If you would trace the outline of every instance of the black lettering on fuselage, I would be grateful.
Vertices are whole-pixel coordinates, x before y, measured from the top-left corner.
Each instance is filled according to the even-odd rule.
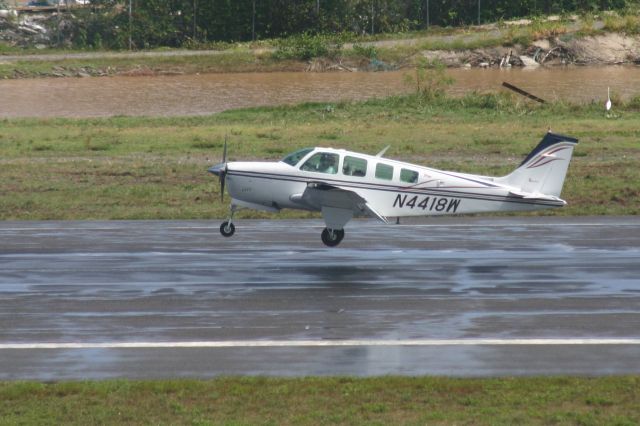
[[[409,201],[408,201],[406,205],[412,209],[415,207],[418,197],[419,196],[415,196]]]
[[[418,206],[424,210],[427,208],[430,197],[425,197],[423,201],[422,200]]]
[[[397,206],[401,208],[403,207],[407,197],[408,196],[404,195],[398,194],[393,205],[393,207],[395,207]]]
[[[447,213],[451,212],[454,213],[456,212],[459,205],[461,201],[460,199],[451,199],[447,208]]]
[[[393,207],[414,209],[416,206],[425,211],[431,211],[451,213],[456,213],[462,199],[455,198],[427,196],[421,199],[416,195],[407,200],[407,195],[397,194],[394,202]]]

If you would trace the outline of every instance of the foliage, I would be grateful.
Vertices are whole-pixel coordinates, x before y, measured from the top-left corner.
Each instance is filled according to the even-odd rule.
[[[117,1],[105,0],[95,0],[92,4],[96,9],[80,9],[76,12],[78,19],[77,23],[73,28],[71,38],[74,45],[80,48],[94,48],[99,49],[103,48],[120,49],[127,47],[128,29],[128,24],[124,21],[125,17],[119,11]]]
[[[376,59],[378,56],[378,51],[374,45],[366,45],[357,43],[353,43],[353,51],[355,55],[364,57],[370,59]]]
[[[278,40],[276,44],[276,49],[273,55],[277,59],[294,59],[307,60],[312,58],[323,57],[335,58],[342,48],[342,43],[338,38],[325,35],[315,35],[308,33],[301,34]]]
[[[361,35],[412,31],[434,26],[457,26],[529,16],[578,12],[593,12],[610,9],[630,11],[636,0],[590,0],[583,2],[572,0],[460,0],[432,0],[428,2],[420,0],[284,0],[147,0],[134,3],[130,22],[127,0],[93,0],[90,8],[77,12],[79,21],[72,33],[73,44],[79,47],[127,48],[130,38],[135,48],[147,48],[161,46],[177,47],[219,41],[227,42],[300,36],[304,39],[311,34],[335,34],[349,32]],[[561,27],[540,23],[540,33],[555,35]],[[624,31],[631,32],[638,31],[637,19],[625,18]]]
[[[624,16],[620,16],[617,14],[606,14],[604,17],[604,30],[614,32],[622,32],[631,35],[640,34],[640,17],[636,14],[625,14]]]

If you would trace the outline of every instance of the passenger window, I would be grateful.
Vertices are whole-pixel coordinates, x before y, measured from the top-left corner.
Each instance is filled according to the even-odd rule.
[[[400,178],[401,182],[413,183],[417,183],[418,179],[418,172],[406,169],[401,169]]]
[[[392,180],[394,170],[392,166],[380,163],[379,162],[376,166],[375,177],[379,179],[388,180]]]
[[[300,169],[304,171],[308,171],[321,173],[336,174],[338,169],[339,155],[330,153],[316,153],[311,157],[302,165]]]
[[[362,177],[366,175],[367,165],[367,161],[363,159],[349,156],[346,156],[344,160],[343,171],[343,175]]]

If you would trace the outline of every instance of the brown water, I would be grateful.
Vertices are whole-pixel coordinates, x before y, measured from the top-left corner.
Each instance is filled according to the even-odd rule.
[[[233,108],[313,101],[328,102],[382,97],[410,91],[404,79],[410,70],[392,72],[288,73],[242,73],[141,77],[62,78],[7,80],[0,81],[0,117],[97,117],[119,115],[177,116],[210,114]],[[624,98],[640,95],[640,66],[610,66],[606,67],[581,67],[538,69],[454,69],[447,71],[456,81],[448,90],[457,96],[471,90],[501,90],[502,81],[506,81],[547,100],[564,99],[576,102],[588,102],[593,100],[604,103],[607,97],[607,87]]]

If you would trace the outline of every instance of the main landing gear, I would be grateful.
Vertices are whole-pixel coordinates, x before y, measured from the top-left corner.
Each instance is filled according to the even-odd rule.
[[[233,223],[232,222],[234,214],[236,210],[236,206],[235,205],[231,205],[230,210],[230,215],[228,220],[224,222],[220,225],[220,232],[222,236],[227,237],[231,237],[235,232],[235,227]]]
[[[343,239],[345,234],[344,227],[354,215],[353,210],[326,206],[322,206],[321,211],[326,226],[322,232],[321,237],[323,243],[329,247],[336,247]]]
[[[338,230],[332,229],[324,228],[321,234],[322,241],[326,246],[333,247],[337,246],[343,239],[345,234],[343,229]]]
[[[342,241],[345,235],[344,229],[331,229],[327,227],[322,230],[321,239],[324,244],[329,247],[335,247]],[[237,209],[237,205],[231,205],[230,210],[229,218],[221,224],[219,229],[222,236],[227,237],[233,236],[235,232],[235,226],[233,223],[233,217]]]

